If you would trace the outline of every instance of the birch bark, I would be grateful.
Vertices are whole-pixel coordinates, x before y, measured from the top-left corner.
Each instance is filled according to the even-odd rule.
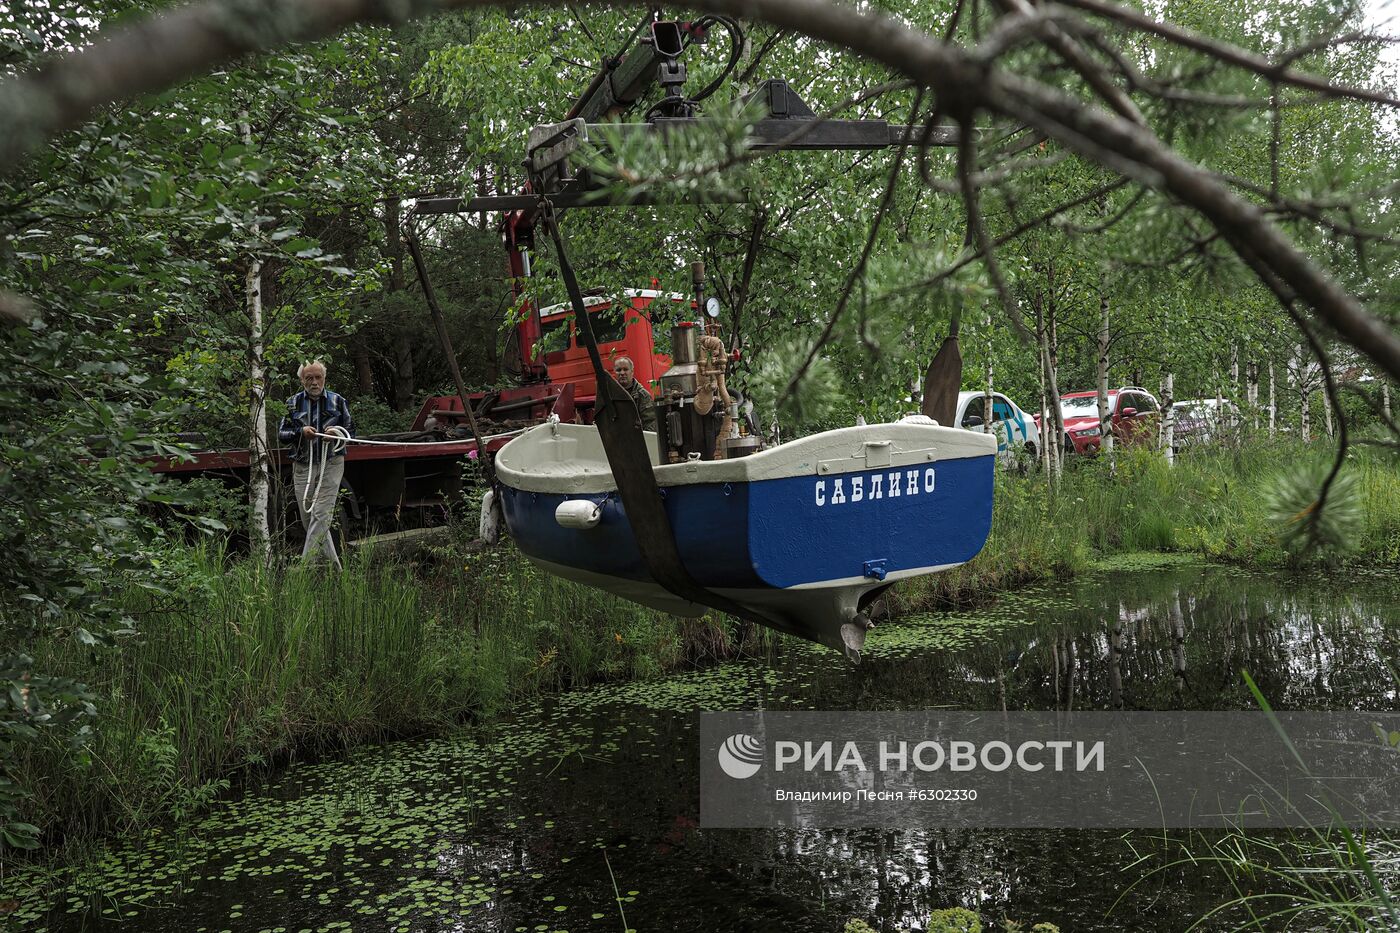
[[[262,295],[262,264],[255,251],[249,258],[245,274],[245,311],[249,322],[248,365],[249,395],[248,423],[250,467],[249,494],[250,516],[250,547],[255,558],[266,564],[271,558],[269,516],[269,503],[271,486],[266,404],[266,376]],[[241,113],[239,126],[243,145],[252,147],[251,128],[247,111]],[[260,232],[260,225],[255,221],[252,226],[252,234],[255,241]]]

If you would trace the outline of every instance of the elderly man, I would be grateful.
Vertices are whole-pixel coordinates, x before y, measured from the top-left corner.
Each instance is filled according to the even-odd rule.
[[[657,431],[657,421],[653,398],[648,389],[634,378],[634,365],[631,359],[625,356],[619,356],[613,363],[614,376],[618,382],[631,396],[638,410],[644,430]]]
[[[344,469],[343,446],[332,440],[316,437],[334,427],[343,428],[350,437],[354,437],[354,423],[345,400],[337,394],[326,389],[326,365],[318,359],[302,364],[297,373],[304,390],[289,398],[287,414],[282,420],[278,434],[280,443],[292,445],[293,480],[299,513],[306,535],[302,556],[314,560],[325,558],[339,570],[342,566],[330,535],[338,492]]]

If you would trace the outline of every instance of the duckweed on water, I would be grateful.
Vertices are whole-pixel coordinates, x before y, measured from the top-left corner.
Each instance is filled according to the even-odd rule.
[[[1204,567],[1206,563],[1200,555],[1191,553],[1142,551],[1144,552],[1131,552],[1097,557],[1089,563],[1089,570],[1107,573],[1140,572],[1197,566]]]

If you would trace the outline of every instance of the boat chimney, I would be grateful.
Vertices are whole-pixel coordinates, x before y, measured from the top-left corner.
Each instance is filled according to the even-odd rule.
[[[691,262],[691,277],[694,295],[696,320],[704,322],[706,334],[710,331],[705,313],[705,263],[700,260]]]

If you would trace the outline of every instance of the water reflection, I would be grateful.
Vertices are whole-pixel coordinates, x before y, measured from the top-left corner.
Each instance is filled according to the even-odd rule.
[[[1064,588],[1061,599],[1007,600],[994,614],[1027,619],[1025,627],[1004,627],[983,643],[959,652],[877,657],[856,678],[871,677],[877,686],[854,694],[879,694],[878,709],[916,708],[923,697],[970,709],[1058,709],[1209,710],[1252,709],[1256,706],[1239,672],[1247,670],[1277,709],[1396,709],[1398,687],[1392,673],[1400,656],[1400,597],[1393,582],[1374,580],[1355,590],[1330,587],[1319,581],[1295,580],[1207,568],[1125,575],[1099,584]],[[937,624],[932,622],[928,642],[937,642]]]

